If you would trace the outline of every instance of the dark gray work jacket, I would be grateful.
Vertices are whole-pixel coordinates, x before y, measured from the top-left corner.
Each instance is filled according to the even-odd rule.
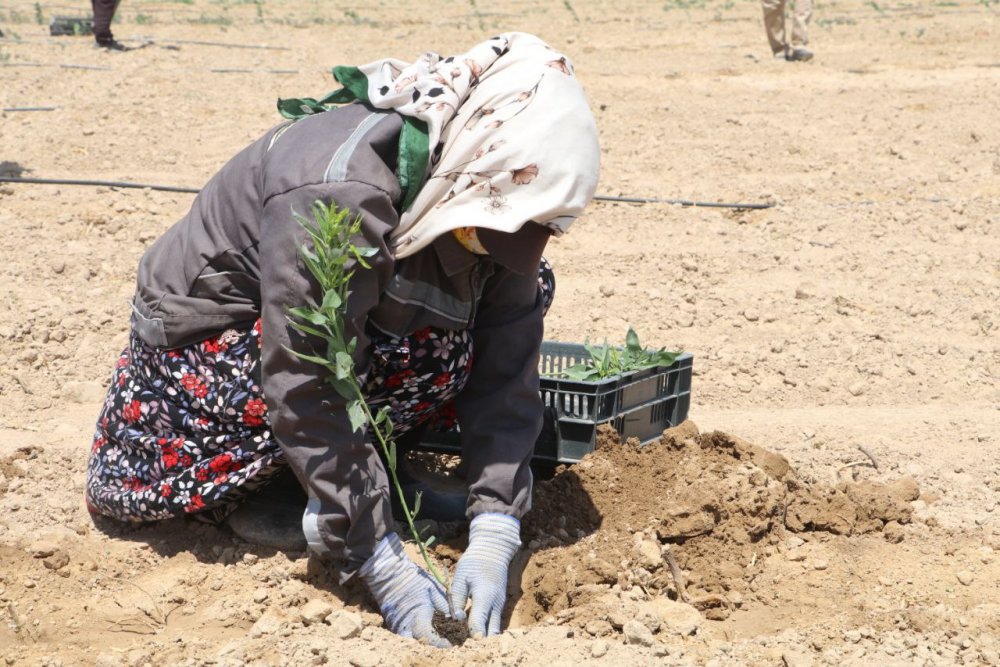
[[[289,353],[285,347],[312,355],[321,341],[299,334],[288,325],[287,308],[320,301],[319,289],[298,255],[307,238],[293,214],[310,215],[313,201],[334,202],[362,216],[362,230],[354,243],[378,248],[370,269],[357,268],[349,288],[347,335],[356,337],[355,370],[363,377],[369,368],[370,330],[401,337],[425,326],[472,330],[474,361],[469,382],[456,401],[470,492],[468,516],[495,511],[519,517],[530,508],[531,476],[528,462],[543,419],[538,389],[537,359],[543,334],[541,300],[537,282],[538,252],[506,252],[506,261],[469,254],[449,233],[408,258],[396,261],[386,243],[397,222],[401,191],[395,172],[400,116],[354,104],[276,127],[231,159],[197,195],[190,211],[147,251],[139,264],[132,326],[142,339],[155,346],[174,349],[262,319],[262,383],[273,435],[310,498],[303,525],[311,548],[339,563],[344,580],[371,555],[375,544],[392,528],[388,480],[374,448],[364,434],[352,432],[343,399],[322,380],[322,369]]]

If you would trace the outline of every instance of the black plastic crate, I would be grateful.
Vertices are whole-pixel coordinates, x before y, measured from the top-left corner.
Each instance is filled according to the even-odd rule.
[[[93,19],[89,17],[75,16],[54,16],[50,24],[50,35],[55,36],[69,36],[90,35],[93,31]]]
[[[545,423],[535,445],[534,458],[536,463],[551,464],[576,462],[595,448],[597,425],[609,422],[624,438],[637,437],[644,444],[659,437],[663,430],[684,421],[689,411],[693,361],[691,353],[682,353],[671,366],[650,368],[594,381],[576,381],[552,376],[565,368],[590,358],[584,345],[551,341],[542,343],[539,366],[540,374],[540,392],[545,408]],[[457,431],[444,432],[427,432],[421,447],[434,451],[460,452],[460,438]]]

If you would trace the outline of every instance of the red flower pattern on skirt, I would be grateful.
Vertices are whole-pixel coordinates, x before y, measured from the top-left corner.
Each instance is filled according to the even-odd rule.
[[[258,326],[243,332],[228,332],[226,350],[204,342],[166,353],[146,345],[134,335],[122,357],[129,362],[117,367],[98,427],[88,468],[87,501],[92,510],[125,521],[150,521],[194,512],[209,520],[219,520],[235,508],[247,492],[265,483],[284,466],[283,454],[271,435],[266,404],[257,380],[260,357]],[[389,401],[397,431],[401,433],[430,416],[434,409],[452,400],[468,377],[471,343],[469,332],[437,332],[425,338],[425,344],[447,345],[453,350],[447,363],[428,354],[422,356],[422,367],[411,368],[413,342],[378,339],[380,349],[397,348],[408,352],[394,355],[392,364],[376,357],[364,388],[373,406]],[[220,408],[219,396],[229,396],[228,409]],[[198,372],[210,367],[213,373]]]

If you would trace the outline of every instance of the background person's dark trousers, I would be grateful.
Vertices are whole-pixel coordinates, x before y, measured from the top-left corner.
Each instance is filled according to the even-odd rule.
[[[120,0],[91,0],[93,12],[93,30],[96,42],[101,46],[108,46],[114,43],[114,39],[111,30],[110,26]]]

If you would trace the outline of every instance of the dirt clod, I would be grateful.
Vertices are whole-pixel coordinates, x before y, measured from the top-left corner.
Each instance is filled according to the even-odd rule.
[[[440,636],[447,640],[454,646],[462,646],[470,637],[467,623],[464,621],[459,621],[444,614],[436,611],[432,621],[434,629]]]
[[[536,485],[534,508],[524,520],[525,535],[543,541],[565,523],[584,532],[583,537],[568,544],[554,544],[537,550],[522,575],[529,592],[519,603],[519,613],[537,621],[552,613],[595,635],[595,620],[605,620],[612,586],[651,600],[674,599],[710,620],[725,620],[750,591],[751,565],[793,539],[787,532],[853,535],[888,529],[887,539],[901,536],[901,525],[909,521],[912,509],[904,499],[920,496],[912,478],[889,485],[865,482],[828,485],[802,480],[782,456],[722,432],[701,433],[690,421],[665,432],[660,440],[642,447],[633,442],[622,443],[612,429],[599,429],[597,449],[576,465],[563,468],[554,478]],[[826,558],[811,559],[810,568],[821,572],[831,566]],[[810,561],[805,550],[789,556],[790,561]],[[612,625],[628,635],[631,618]]]

